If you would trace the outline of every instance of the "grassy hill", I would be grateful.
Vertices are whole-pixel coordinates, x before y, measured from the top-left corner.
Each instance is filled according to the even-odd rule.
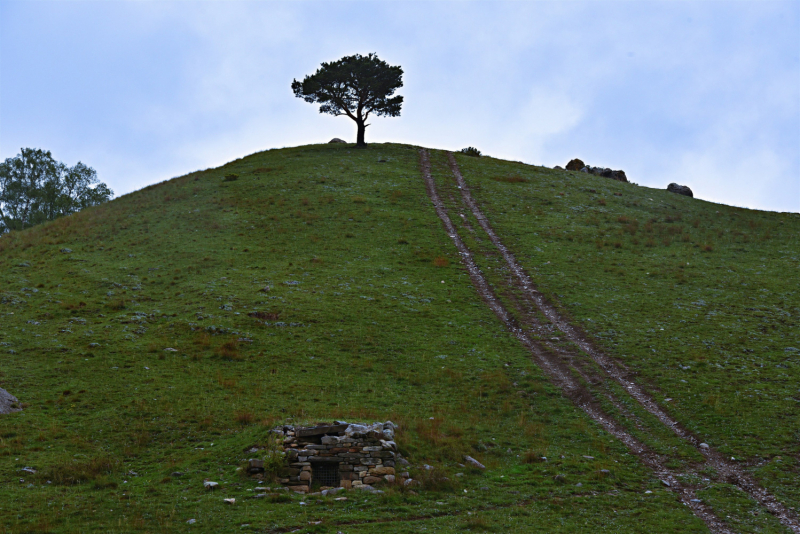
[[[377,143],[362,151],[347,145],[318,145],[268,151],[158,184],[70,217],[0,238],[0,385],[19,398],[25,410],[0,417],[0,532],[157,532],[170,531],[345,532],[378,528],[387,532],[589,532],[705,532],[709,528],[647,464],[566,396],[482,299],[425,191],[418,147]],[[733,208],[601,178],[492,159],[455,156],[467,183],[496,231],[553,306],[631,373],[679,423],[736,462],[788,508],[800,507],[800,367],[798,363],[798,216]],[[399,448],[412,464],[408,471],[421,487],[387,486],[383,495],[348,492],[347,500],[298,495],[253,499],[255,487],[278,484],[250,479],[238,470],[276,424],[332,420],[397,422]],[[720,521],[735,532],[789,532],[780,520],[722,476],[705,468],[702,454],[671,432],[611,381],[586,385],[597,403],[677,473],[693,472],[684,482]],[[473,214],[464,208],[445,152],[431,151],[432,175],[459,233],[503,304],[513,310],[523,297],[507,283],[511,274]],[[485,472],[459,466],[466,453],[486,464]],[[542,343],[560,335],[551,326],[531,336]],[[204,491],[204,478],[220,482],[219,492]],[[556,344],[568,353],[575,345],[562,337]]]

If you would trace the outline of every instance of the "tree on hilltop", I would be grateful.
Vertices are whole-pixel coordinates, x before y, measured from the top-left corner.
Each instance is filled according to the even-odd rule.
[[[50,152],[39,149],[23,148],[15,158],[8,158],[0,164],[0,234],[12,230],[19,230],[108,201],[114,194],[105,184],[99,181],[95,170],[80,162],[71,168],[54,160]]]
[[[396,90],[403,85],[402,81],[403,69],[399,66],[391,66],[378,58],[377,54],[371,53],[366,56],[356,55],[348,56],[331,63],[323,63],[315,74],[306,76],[302,82],[293,79],[292,89],[296,97],[301,98],[310,103],[320,103],[320,113],[328,113],[336,116],[346,115],[357,123],[357,146],[367,146],[364,139],[367,119],[370,115],[395,117],[400,115],[403,96],[392,96]]]

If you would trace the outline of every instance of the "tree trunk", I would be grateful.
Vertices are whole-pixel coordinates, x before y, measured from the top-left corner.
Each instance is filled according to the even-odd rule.
[[[366,126],[363,121],[356,121],[357,125],[357,140],[356,145],[360,147],[366,147],[367,145],[365,142],[365,132]]]

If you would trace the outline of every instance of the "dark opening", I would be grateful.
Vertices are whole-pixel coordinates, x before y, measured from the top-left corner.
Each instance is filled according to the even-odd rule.
[[[338,487],[340,483],[338,464],[332,463],[333,464],[323,463],[314,463],[312,466],[313,483],[317,483],[321,486],[327,486]]]

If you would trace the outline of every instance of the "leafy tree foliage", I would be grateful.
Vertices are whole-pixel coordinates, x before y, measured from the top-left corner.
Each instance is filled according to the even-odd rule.
[[[114,194],[105,184],[99,181],[95,170],[80,162],[71,168],[54,160],[50,152],[39,149],[23,148],[20,154],[13,158],[7,158],[0,166],[0,233],[22,229],[108,201]]]
[[[296,97],[301,98],[310,103],[320,103],[320,113],[328,113],[336,116],[346,115],[357,123],[357,146],[366,146],[364,138],[367,118],[371,115],[395,117],[400,115],[403,96],[393,96],[396,90],[403,85],[402,79],[403,71],[401,67],[388,65],[385,61],[380,60],[376,54],[371,53],[366,56],[359,55],[347,56],[335,62],[322,64],[315,74],[306,76],[302,82],[293,79],[292,89]]]

